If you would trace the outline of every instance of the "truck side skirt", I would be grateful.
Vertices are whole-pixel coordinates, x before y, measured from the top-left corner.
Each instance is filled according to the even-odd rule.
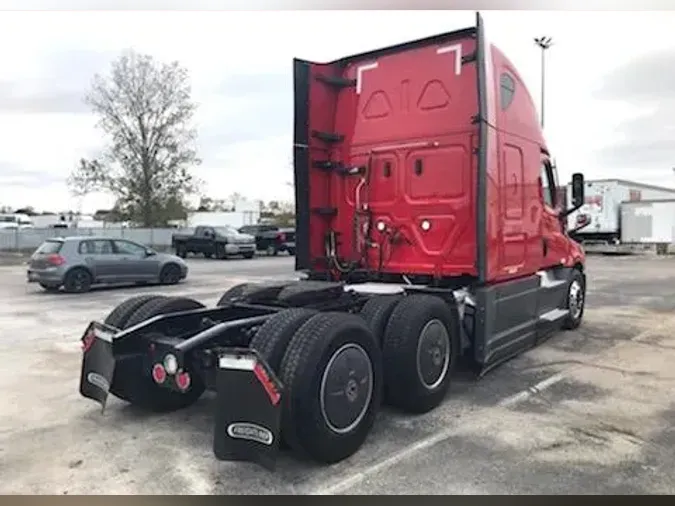
[[[472,325],[468,325],[473,334],[469,339],[472,343],[473,359],[484,372],[536,345],[561,326],[562,319],[567,315],[567,295],[574,268],[561,267],[539,272],[534,275],[502,283],[480,287],[474,291],[475,303]]]

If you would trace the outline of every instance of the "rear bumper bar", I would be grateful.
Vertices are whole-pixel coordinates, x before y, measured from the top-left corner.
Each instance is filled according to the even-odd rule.
[[[274,469],[279,447],[281,410],[283,386],[269,366],[254,349],[242,348],[224,348],[217,350],[215,364],[215,384],[216,390],[213,450],[218,460],[255,462],[270,470]],[[112,343],[118,330],[99,322],[91,322],[82,338],[83,350],[80,384],[80,394],[99,403],[105,410],[115,372],[116,359]],[[140,358],[150,369],[168,353],[173,353],[178,359],[180,364],[184,363],[184,353],[179,344],[173,346],[164,340],[158,340],[147,354]],[[156,387],[176,389],[172,381],[165,381]],[[146,374],[151,375],[151,371],[147,369]]]

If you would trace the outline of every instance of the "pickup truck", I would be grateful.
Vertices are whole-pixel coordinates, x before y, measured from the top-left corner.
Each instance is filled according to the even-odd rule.
[[[239,232],[255,236],[256,249],[260,251],[266,251],[268,255],[272,255],[276,256],[279,252],[287,252],[291,255],[295,254],[295,228],[283,228],[273,225],[260,225],[248,225],[238,228]]]
[[[197,226],[192,234],[172,234],[172,244],[177,256],[184,258],[190,253],[203,255],[207,258],[213,257],[220,259],[240,255],[250,260],[255,254],[256,246],[254,236],[241,233],[231,226]]]

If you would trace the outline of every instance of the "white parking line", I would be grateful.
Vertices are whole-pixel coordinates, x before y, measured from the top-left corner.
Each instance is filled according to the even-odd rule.
[[[524,390],[501,400],[498,404],[498,406],[508,408],[526,400],[531,396],[542,392],[562,380],[572,371],[580,366],[574,366],[560,373],[555,374]]]
[[[334,495],[343,492],[364,481],[369,477],[374,475],[394,466],[402,461],[423,450],[434,446],[448,439],[457,432],[457,427],[446,429],[412,444],[387,458],[361,471],[329,485],[317,488],[308,492],[307,495]]]

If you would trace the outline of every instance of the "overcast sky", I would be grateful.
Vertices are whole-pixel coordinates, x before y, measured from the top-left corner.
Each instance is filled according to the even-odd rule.
[[[329,60],[357,52],[472,25],[475,13],[463,11],[440,11],[154,12],[43,12],[3,12],[0,21],[0,154],[0,205],[32,205],[40,209],[61,210],[76,207],[63,182],[80,157],[94,155],[103,141],[81,99],[94,73],[107,70],[111,60],[127,47],[167,60],[177,59],[190,70],[195,100],[199,103],[198,124],[202,165],[195,173],[206,182],[210,197],[223,198],[235,191],[257,199],[292,198],[286,182],[291,180],[292,90],[291,59]],[[675,71],[675,36],[668,30],[675,26],[675,12],[569,12],[485,11],[488,37],[510,57],[539,101],[540,58],[531,38],[543,34],[553,36],[556,45],[548,52],[546,134],[564,179],[575,171],[583,171],[587,178],[616,177],[675,186]],[[85,209],[110,206],[111,199],[97,195],[85,199]]]

